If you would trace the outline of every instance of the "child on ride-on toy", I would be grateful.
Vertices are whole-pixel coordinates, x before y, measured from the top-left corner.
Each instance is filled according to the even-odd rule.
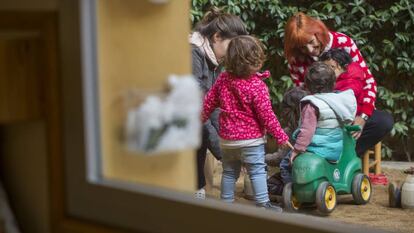
[[[323,157],[330,161],[337,161],[341,154],[343,146],[343,133],[342,128],[344,124],[352,122],[355,116],[357,106],[353,91],[349,90],[343,92],[333,93],[336,79],[334,71],[326,64],[322,62],[315,62],[309,68],[305,78],[305,86],[311,94],[303,98],[300,102],[301,115],[298,129],[294,132],[293,137],[295,140],[294,148],[282,161],[280,165],[281,175],[284,185],[291,181],[291,166],[298,154],[307,151]]]

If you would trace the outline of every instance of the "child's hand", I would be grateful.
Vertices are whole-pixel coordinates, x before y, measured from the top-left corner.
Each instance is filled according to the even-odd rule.
[[[294,150],[294,148],[289,141],[284,142],[286,143],[279,145],[284,149],[288,148]]]
[[[298,151],[293,149],[291,153],[290,160],[290,164],[293,165],[293,162],[296,157],[297,157],[299,152]]]

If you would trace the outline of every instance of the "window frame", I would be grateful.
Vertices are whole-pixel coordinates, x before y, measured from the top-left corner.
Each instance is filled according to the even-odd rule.
[[[65,169],[65,198],[58,198],[65,213],[66,219],[81,219],[112,227],[112,229],[122,229],[143,232],[210,232],[214,231],[247,232],[274,229],[283,232],[291,231],[310,232],[379,232],[375,230],[311,216],[292,214],[281,214],[271,212],[247,205],[235,205],[223,203],[214,199],[200,200],[194,199],[193,195],[172,190],[140,184],[134,184],[106,179],[100,175],[101,171],[100,147],[97,137],[99,133],[99,119],[97,105],[98,64],[97,57],[97,37],[96,0],[62,0],[61,12],[62,24],[62,34],[61,45],[78,36],[79,41],[74,41],[75,45],[62,49],[62,57],[69,56],[62,59],[63,71],[68,71],[62,83],[64,120],[63,129],[64,161]],[[81,58],[81,64],[70,64],[71,59]],[[80,79],[71,79],[67,76],[79,74]],[[77,88],[82,89],[82,93],[76,92]],[[78,24],[72,22],[78,17]]]

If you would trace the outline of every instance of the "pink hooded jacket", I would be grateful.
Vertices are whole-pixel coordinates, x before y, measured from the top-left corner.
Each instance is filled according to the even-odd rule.
[[[267,85],[261,80],[270,76],[270,72],[266,71],[263,73],[257,73],[247,78],[242,78],[234,77],[230,74],[226,72],[221,73],[216,82],[205,97],[203,108],[202,117],[203,123],[207,120],[210,114],[218,107],[220,108],[219,123],[219,135],[222,139],[229,140],[243,140],[259,138],[264,136],[268,132],[276,139],[279,144],[283,144],[287,142],[289,138],[281,127],[279,122],[272,109]]]

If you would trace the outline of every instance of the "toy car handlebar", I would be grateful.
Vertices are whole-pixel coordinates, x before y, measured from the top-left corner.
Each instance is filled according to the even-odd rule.
[[[349,132],[361,131],[361,127],[358,125],[345,125],[345,129]]]

